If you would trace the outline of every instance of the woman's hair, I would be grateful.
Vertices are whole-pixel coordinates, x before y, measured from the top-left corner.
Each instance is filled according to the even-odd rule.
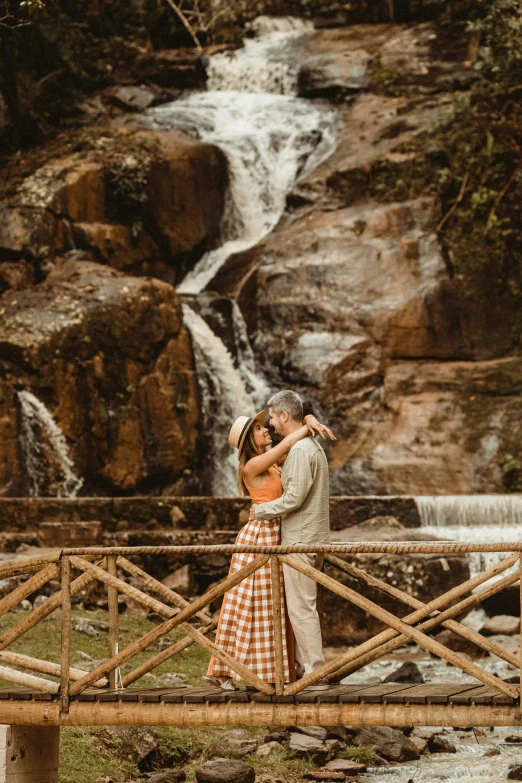
[[[252,426],[248,431],[242,448],[239,457],[238,480],[238,485],[241,496],[248,496],[249,494],[243,479],[243,471],[246,464],[250,459],[261,454],[254,440],[254,427]]]

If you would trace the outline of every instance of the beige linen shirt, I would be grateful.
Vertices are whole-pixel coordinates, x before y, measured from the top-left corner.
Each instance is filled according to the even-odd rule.
[[[283,496],[275,500],[256,505],[256,517],[260,519],[272,519],[279,516],[283,516],[281,537],[283,545],[299,543],[306,544],[321,544],[328,543],[330,538],[329,513],[329,483],[328,466],[325,454],[321,446],[311,437],[306,437],[295,444],[290,451],[285,462],[282,473]]]

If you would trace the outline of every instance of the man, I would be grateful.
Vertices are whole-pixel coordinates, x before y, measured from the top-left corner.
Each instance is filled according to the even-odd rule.
[[[330,539],[329,514],[329,480],[327,459],[322,448],[312,437],[306,437],[295,444],[287,456],[282,473],[283,495],[276,500],[255,505],[253,511],[258,519],[269,519],[282,516],[282,545],[299,544],[327,544]],[[322,646],[321,628],[316,605],[317,595],[317,582],[285,564],[283,570],[288,611],[296,641],[296,659],[307,676],[325,663]],[[268,400],[270,424],[278,435],[286,436],[303,426],[303,407],[299,395],[291,391],[281,391]],[[312,566],[316,565],[316,554],[293,554],[293,556]],[[327,680],[320,680],[310,688],[323,689],[328,687]]]

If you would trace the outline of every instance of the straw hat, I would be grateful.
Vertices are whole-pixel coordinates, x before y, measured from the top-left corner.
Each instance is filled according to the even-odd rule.
[[[266,411],[264,409],[254,417],[241,416],[236,419],[231,428],[229,435],[229,444],[238,449],[240,453],[243,446],[248,432],[253,423],[257,421],[264,425],[266,415]]]

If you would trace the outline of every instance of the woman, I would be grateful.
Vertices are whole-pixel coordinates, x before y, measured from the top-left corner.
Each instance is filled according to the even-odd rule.
[[[266,564],[225,594],[216,636],[216,644],[262,679],[275,684],[276,676],[270,565]],[[272,440],[264,423],[266,414],[264,410],[252,418],[238,417],[230,430],[229,443],[239,450],[238,486],[242,496],[249,496],[253,504],[275,500],[283,494],[280,469],[277,464],[284,458],[295,443],[308,435],[320,434],[323,438],[329,431],[312,416],[305,417],[303,426],[286,437],[270,450],[266,451]],[[249,521],[238,534],[235,543],[244,545],[275,546],[280,544],[280,518],[269,520],[258,520],[251,514]],[[236,673],[212,656],[205,680],[226,690],[235,690],[233,679],[240,679]],[[283,626],[283,653],[285,682],[295,679],[295,668],[293,658],[293,636],[288,621]],[[235,573],[254,559],[257,555],[246,553],[233,554],[229,575]],[[286,617],[284,601],[282,596],[282,615]],[[280,595],[284,596],[282,578]]]

